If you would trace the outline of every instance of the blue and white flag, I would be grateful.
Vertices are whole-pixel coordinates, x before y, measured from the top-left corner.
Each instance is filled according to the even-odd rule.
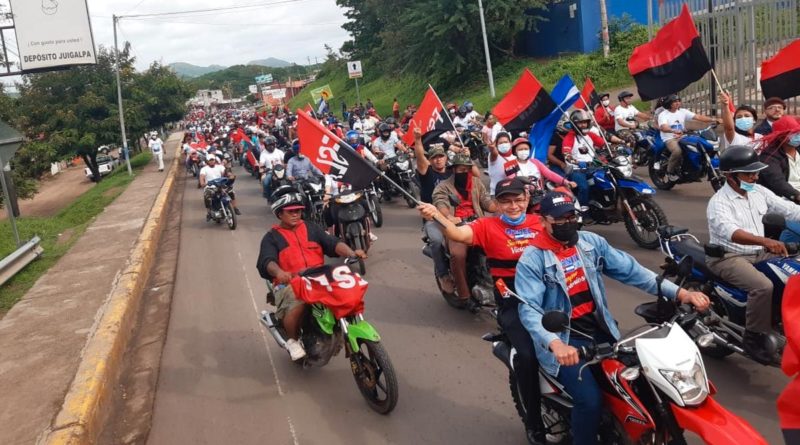
[[[548,116],[533,125],[529,136],[534,158],[546,163],[548,150],[553,133],[561,117],[577,100],[580,96],[580,92],[569,75],[565,75],[557,82],[550,95],[553,101],[557,105]]]

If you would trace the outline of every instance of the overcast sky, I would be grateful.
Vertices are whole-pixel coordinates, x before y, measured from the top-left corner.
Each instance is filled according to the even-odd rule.
[[[144,69],[155,60],[165,63],[184,62],[205,66],[213,64],[226,65],[242,64],[252,60],[274,57],[303,65],[317,57],[321,60],[325,53],[323,45],[328,44],[337,51],[349,35],[340,27],[345,21],[343,10],[336,5],[334,0],[87,0],[96,46],[113,46],[112,14],[127,15],[185,11],[255,4],[255,7],[241,10],[207,12],[189,15],[142,18],[123,18],[120,23],[119,41],[130,41],[132,46],[138,69]],[[7,6],[9,0],[0,0],[0,5]]]

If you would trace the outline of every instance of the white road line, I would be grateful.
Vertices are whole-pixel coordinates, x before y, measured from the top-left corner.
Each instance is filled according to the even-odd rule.
[[[279,378],[267,336],[266,332],[259,324],[259,328],[269,360],[279,395],[282,397],[285,395]],[[249,280],[242,256],[239,250],[237,254],[244,273],[243,274],[245,281],[254,310],[254,311],[258,317],[260,315],[254,295],[252,287]],[[299,445],[297,434],[291,418],[287,415],[287,421],[294,445]]]

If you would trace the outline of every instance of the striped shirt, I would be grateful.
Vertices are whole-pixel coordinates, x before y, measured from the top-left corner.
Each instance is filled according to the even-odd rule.
[[[722,246],[728,252],[744,254],[754,254],[763,250],[762,246],[737,244],[731,240],[735,230],[741,230],[760,237],[764,237],[764,227],[761,218],[768,213],[775,213],[783,215],[787,220],[800,221],[800,206],[794,204],[789,201],[779,197],[763,186],[756,184],[754,190],[743,196],[736,192],[727,183],[710,199],[707,209],[707,216],[709,227],[710,243]]]

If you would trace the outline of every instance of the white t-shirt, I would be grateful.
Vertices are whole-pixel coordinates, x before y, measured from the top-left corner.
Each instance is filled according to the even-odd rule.
[[[159,153],[162,151],[163,145],[163,141],[159,138],[155,138],[157,139],[150,139],[148,143],[148,146],[150,150],[154,153]]]
[[[205,176],[206,182],[212,181],[212,180],[220,178],[225,175],[225,167],[221,165],[217,164],[212,167],[208,165],[204,166],[200,171],[200,176]]]
[[[384,153],[384,156],[386,159],[396,157],[396,149],[395,147],[399,141],[399,140],[395,132],[391,132],[389,137],[386,141],[380,137],[376,138],[372,143],[373,150],[379,150]]]
[[[792,187],[799,191],[800,191],[800,156],[797,155],[793,158],[787,155],[787,158],[789,170],[787,181]]]
[[[615,132],[626,128],[619,124],[618,119],[625,121],[630,118],[634,118],[639,112],[634,105],[628,105],[626,108],[620,105],[615,108],[614,113],[614,118]]]
[[[685,121],[693,119],[696,114],[686,109],[681,108],[673,112],[665,110],[658,115],[658,126],[660,127],[666,123],[671,129],[685,132]],[[666,142],[677,137],[674,133],[668,133],[661,131],[660,136],[661,134],[662,141]]]
[[[282,165],[285,153],[281,150],[276,148],[271,153],[265,149],[261,151],[259,159],[259,165],[263,166],[267,168],[271,168],[281,163]]]
[[[184,153],[186,154],[190,154],[193,150],[189,143],[184,143],[182,148]]]
[[[725,143],[723,150],[728,147],[734,145],[744,145],[756,149],[756,151],[760,151],[762,145],[758,142],[763,138],[763,135],[756,133],[753,134],[753,138],[751,138],[735,132],[732,140],[728,141],[726,136],[722,136]]]
[[[507,156],[499,155],[493,162],[490,157],[488,168],[490,180],[490,194],[494,195],[495,188],[496,184],[502,180],[519,173],[519,164],[515,155],[510,152]]]

